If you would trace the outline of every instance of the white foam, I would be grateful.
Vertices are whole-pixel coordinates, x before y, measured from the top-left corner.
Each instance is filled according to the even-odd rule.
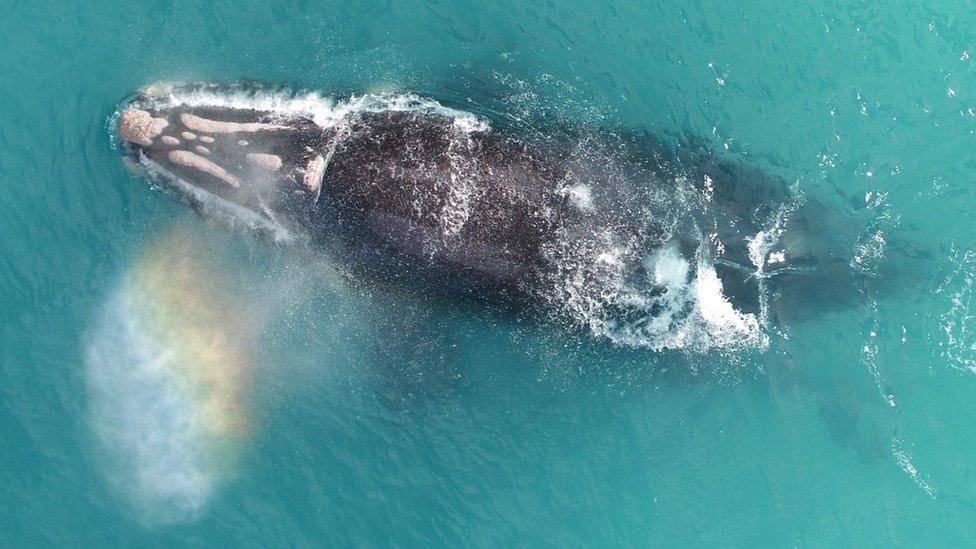
[[[886,242],[884,232],[880,230],[876,230],[865,239],[861,237],[855,249],[855,254],[850,263],[850,266],[857,271],[868,274],[874,274],[880,264],[884,261],[886,253]]]
[[[764,347],[768,342],[765,317],[737,310],[726,294],[711,259],[724,248],[716,235],[702,235],[694,212],[706,207],[708,199],[696,191],[690,180],[678,177],[659,187],[646,188],[632,182],[633,174],[616,170],[614,152],[583,145],[559,191],[573,202],[585,195],[587,208],[573,208],[552,246],[545,251],[552,272],[551,294],[544,296],[556,311],[595,335],[623,346],[655,350],[674,349],[705,353],[712,349],[733,350]],[[683,254],[677,243],[691,244],[697,241],[697,250]],[[760,235],[753,247],[758,250],[768,245]],[[762,260],[770,251],[763,250]]]
[[[766,262],[767,264],[771,265],[785,262],[787,258],[786,250],[780,250],[778,251],[769,253]]]
[[[648,280],[642,285],[628,279],[629,251],[619,247],[609,247],[604,250],[595,249],[562,259],[554,303],[595,335],[625,346],[657,350],[676,349],[704,352],[714,348],[735,349],[764,346],[768,343],[761,322],[754,314],[738,311],[726,297],[721,281],[703,253],[697,253],[693,277],[691,261],[681,255],[676,245],[668,244],[654,251],[642,261]]]
[[[903,449],[901,441],[896,438],[891,441],[891,451],[899,466],[913,482],[929,496],[934,498],[936,495],[936,491],[932,485],[925,479],[913,462],[912,456],[907,451]]]
[[[948,258],[953,270],[934,291],[935,295],[947,301],[945,312],[941,316],[941,326],[945,340],[939,343],[941,357],[948,359],[948,366],[972,373],[976,373],[976,315],[972,312],[976,306],[976,251],[959,249],[954,243],[949,252]]]
[[[484,132],[490,129],[488,122],[470,113],[447,107],[434,100],[413,94],[397,93],[376,93],[350,97],[344,100],[340,100],[314,92],[296,93],[286,90],[251,90],[240,87],[212,86],[203,85],[187,86],[176,84],[157,83],[147,87],[143,91],[149,103],[158,106],[222,107],[266,111],[286,117],[305,117],[325,128],[335,127],[352,114],[366,112],[411,112],[437,114],[452,119],[455,127],[464,132]]]
[[[790,202],[782,204],[772,215],[765,229],[759,231],[752,237],[747,239],[748,258],[756,269],[754,274],[759,288],[759,322],[763,325],[767,325],[769,314],[769,302],[767,286],[767,278],[770,276],[766,269],[771,265],[785,263],[788,255],[786,250],[773,251],[779,243],[790,217],[799,205],[800,198],[796,197]]]
[[[582,211],[591,213],[594,209],[594,202],[591,189],[588,185],[582,184],[571,184],[562,186],[559,190],[559,194],[569,199],[570,203]]]
[[[655,284],[666,286],[670,288],[681,288],[687,284],[690,265],[679,253],[675,246],[667,246],[658,251],[651,254],[645,261],[645,268],[649,273],[653,273]]]
[[[466,130],[456,125],[459,135],[454,135],[450,138],[447,154],[450,164],[450,184],[447,190],[447,195],[441,210],[439,219],[443,236],[447,237],[448,242],[454,244],[451,239],[459,235],[469,219],[478,200],[485,190],[483,182],[478,175],[478,166],[472,151],[473,142]]]
[[[703,267],[699,271],[695,283],[696,309],[705,326],[711,341],[725,343],[734,338],[744,338],[748,340],[753,340],[758,338],[760,326],[754,314],[742,313],[735,309],[724,294],[722,283],[713,267],[709,266]]]

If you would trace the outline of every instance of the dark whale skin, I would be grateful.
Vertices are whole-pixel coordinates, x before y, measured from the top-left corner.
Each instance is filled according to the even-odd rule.
[[[312,233],[325,243],[337,235],[344,251],[386,278],[420,279],[446,291],[503,294],[511,298],[526,297],[526,291],[545,268],[544,249],[564,215],[566,200],[556,192],[566,169],[555,159],[512,137],[496,132],[460,133],[450,119],[424,114],[393,112],[368,115],[351,124],[327,166],[321,193],[311,216]],[[465,218],[454,227],[445,227],[445,216],[451,216],[452,185],[461,177],[476,181],[468,196],[457,199],[471,201],[460,214]]]

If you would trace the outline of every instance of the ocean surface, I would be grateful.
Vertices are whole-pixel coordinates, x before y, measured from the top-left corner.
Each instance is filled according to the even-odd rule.
[[[976,174],[976,14],[965,4],[836,0],[775,3],[750,1],[466,2],[74,1],[0,2],[0,546],[729,546],[958,546],[976,543]],[[743,316],[749,323],[695,325],[709,337],[620,338],[597,324],[509,316],[479,307],[350,282],[341,267],[297,245],[198,215],[163,190],[131,175],[121,161],[113,117],[129,94],[151,82],[253,82],[273,83],[320,106],[366,94],[413,94],[491,120],[525,120],[651,134],[674,144],[691,140],[734,162],[757,167],[806,203],[818,204],[844,219],[858,285],[843,277],[806,292],[803,317]],[[857,297],[839,308],[820,298],[841,289]]]

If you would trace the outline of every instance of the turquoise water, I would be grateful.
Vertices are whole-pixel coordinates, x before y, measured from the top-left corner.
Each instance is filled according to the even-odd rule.
[[[975,239],[971,230],[976,87],[972,12],[964,7],[834,1],[772,6],[762,2],[495,3],[296,3],[279,9],[266,2],[0,2],[0,495],[0,545],[391,545],[802,545],[963,544],[976,539],[976,450],[971,403],[976,396]],[[382,289],[350,288],[328,263],[199,216],[125,171],[108,122],[125,96],[148,82],[251,79],[341,95],[371,91],[415,92],[451,105],[513,115],[698,136],[732,158],[754,163],[857,224],[864,259],[875,266],[906,267],[901,246],[921,250],[906,282],[866,284],[857,305],[766,328],[768,346],[742,351],[646,351],[456,304],[435,304]],[[185,375],[217,388],[218,401],[186,404],[160,369],[193,355]],[[192,430],[194,409],[214,421],[209,436]]]

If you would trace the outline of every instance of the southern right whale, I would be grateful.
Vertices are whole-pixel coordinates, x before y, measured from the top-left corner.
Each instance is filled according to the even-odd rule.
[[[507,304],[551,314],[622,344],[650,348],[734,346],[759,343],[771,314],[796,314],[807,301],[824,308],[856,300],[858,272],[848,223],[814,203],[797,200],[783,180],[699,148],[690,153],[675,152],[648,135],[565,129],[524,133],[500,121],[449,108],[415,95],[367,95],[336,101],[316,96],[268,92],[251,86],[198,85],[157,86],[135,94],[120,107],[116,123],[125,157],[147,175],[174,188],[189,201],[210,211],[232,210],[266,226],[305,236],[313,248],[338,258],[354,272],[425,292]]]

